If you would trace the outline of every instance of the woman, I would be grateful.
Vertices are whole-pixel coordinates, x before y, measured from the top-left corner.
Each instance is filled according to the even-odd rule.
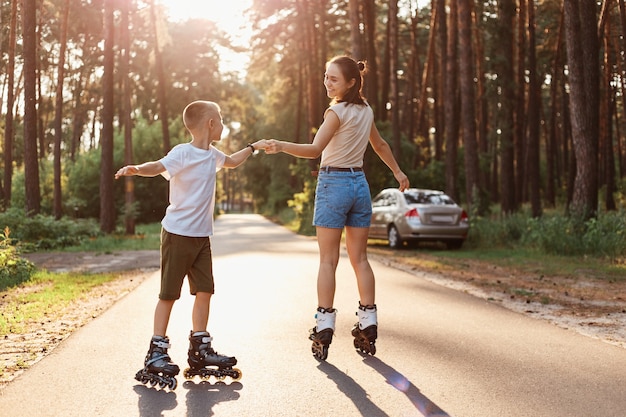
[[[312,350],[317,359],[326,360],[335,328],[336,311],[333,307],[335,288],[335,274],[339,259],[341,238],[344,227],[348,255],[356,275],[360,299],[357,313],[358,321],[352,330],[355,347],[363,353],[375,354],[375,341],[377,337],[377,310],[375,302],[375,278],[367,257],[367,241],[372,212],[369,186],[363,171],[363,161],[368,142],[380,158],[392,171],[401,191],[409,187],[408,177],[401,171],[388,144],[380,135],[375,125],[372,110],[362,95],[362,75],[365,71],[365,63],[356,61],[346,56],[337,56],[327,63],[324,81],[328,96],[332,100],[324,115],[324,119],[311,144],[300,144],[268,139],[265,151],[270,154],[282,152],[298,157],[314,159],[322,155],[316,190],[313,224],[316,228],[320,259],[317,284],[318,304],[315,327],[311,330]]]

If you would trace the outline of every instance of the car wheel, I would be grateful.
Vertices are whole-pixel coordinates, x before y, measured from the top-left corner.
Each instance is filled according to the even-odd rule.
[[[388,238],[389,246],[392,248],[397,249],[402,247],[403,246],[403,242],[397,229],[394,225],[389,226],[388,234]]]

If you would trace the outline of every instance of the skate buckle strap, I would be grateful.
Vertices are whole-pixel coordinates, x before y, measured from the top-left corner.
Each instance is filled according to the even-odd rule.
[[[153,340],[152,342],[156,347],[165,349],[169,349],[171,345],[167,341],[161,340],[157,341]]]
[[[210,336],[204,336],[206,337],[202,337],[202,343],[205,344],[212,342],[213,338]]]
[[[171,358],[167,354],[164,354],[157,356],[147,361],[145,364],[146,367],[162,359],[166,359],[168,362]]]

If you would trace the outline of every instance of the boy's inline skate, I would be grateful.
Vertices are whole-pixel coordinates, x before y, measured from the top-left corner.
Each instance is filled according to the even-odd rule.
[[[313,341],[312,346],[312,352],[315,357],[320,360],[325,361],[328,356],[328,348],[332,341],[335,328],[336,314],[336,309],[332,308],[329,309],[318,307],[316,315],[316,326],[310,330],[309,339]]]
[[[189,368],[185,369],[183,374],[186,379],[190,380],[197,376],[206,381],[212,376],[219,380],[224,380],[227,376],[231,377],[233,381],[237,381],[241,378],[242,374],[240,370],[232,367],[238,362],[236,358],[218,354],[211,346],[212,338],[208,332],[191,332],[189,339],[190,343],[188,353],[188,360]]]
[[[171,391],[177,388],[177,381],[175,377],[180,372],[180,368],[172,362],[170,357],[167,352],[170,345],[168,337],[153,336],[151,340],[149,350],[146,356],[144,364],[144,368],[138,371],[135,376],[136,380],[144,384],[148,384],[152,387],[158,384],[161,389],[168,387]]]
[[[364,306],[359,303],[359,307],[356,313],[358,317],[358,321],[354,326],[352,330],[352,336],[354,336],[354,347],[363,354],[369,354],[374,356],[376,352],[375,342],[377,338],[377,310],[376,305],[372,305]]]

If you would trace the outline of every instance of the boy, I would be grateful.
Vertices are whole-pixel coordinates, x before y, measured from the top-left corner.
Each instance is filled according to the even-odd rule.
[[[115,178],[134,175],[153,177],[161,174],[170,182],[169,205],[162,221],[161,242],[161,288],[154,315],[153,335],[143,369],[137,373],[136,379],[144,383],[158,384],[163,388],[168,385],[171,390],[176,388],[176,376],[181,369],[171,361],[167,351],[170,346],[166,331],[174,302],[179,299],[184,276],[188,277],[191,294],[195,296],[193,308],[188,362],[192,373],[185,371],[185,377],[204,374],[199,371],[207,366],[217,366],[231,371],[230,376],[238,380],[239,372],[232,373],[232,367],[237,362],[235,358],[217,354],[211,346],[211,338],[207,330],[211,296],[214,291],[210,237],[213,233],[213,220],[215,199],[216,171],[223,167],[234,168],[242,164],[257,149],[264,148],[265,140],[258,141],[229,156],[216,149],[211,143],[221,140],[223,127],[220,109],[216,103],[208,101],[194,101],[183,110],[183,121],[192,138],[191,142],[177,145],[164,157],[159,160],[123,167],[115,174]]]

